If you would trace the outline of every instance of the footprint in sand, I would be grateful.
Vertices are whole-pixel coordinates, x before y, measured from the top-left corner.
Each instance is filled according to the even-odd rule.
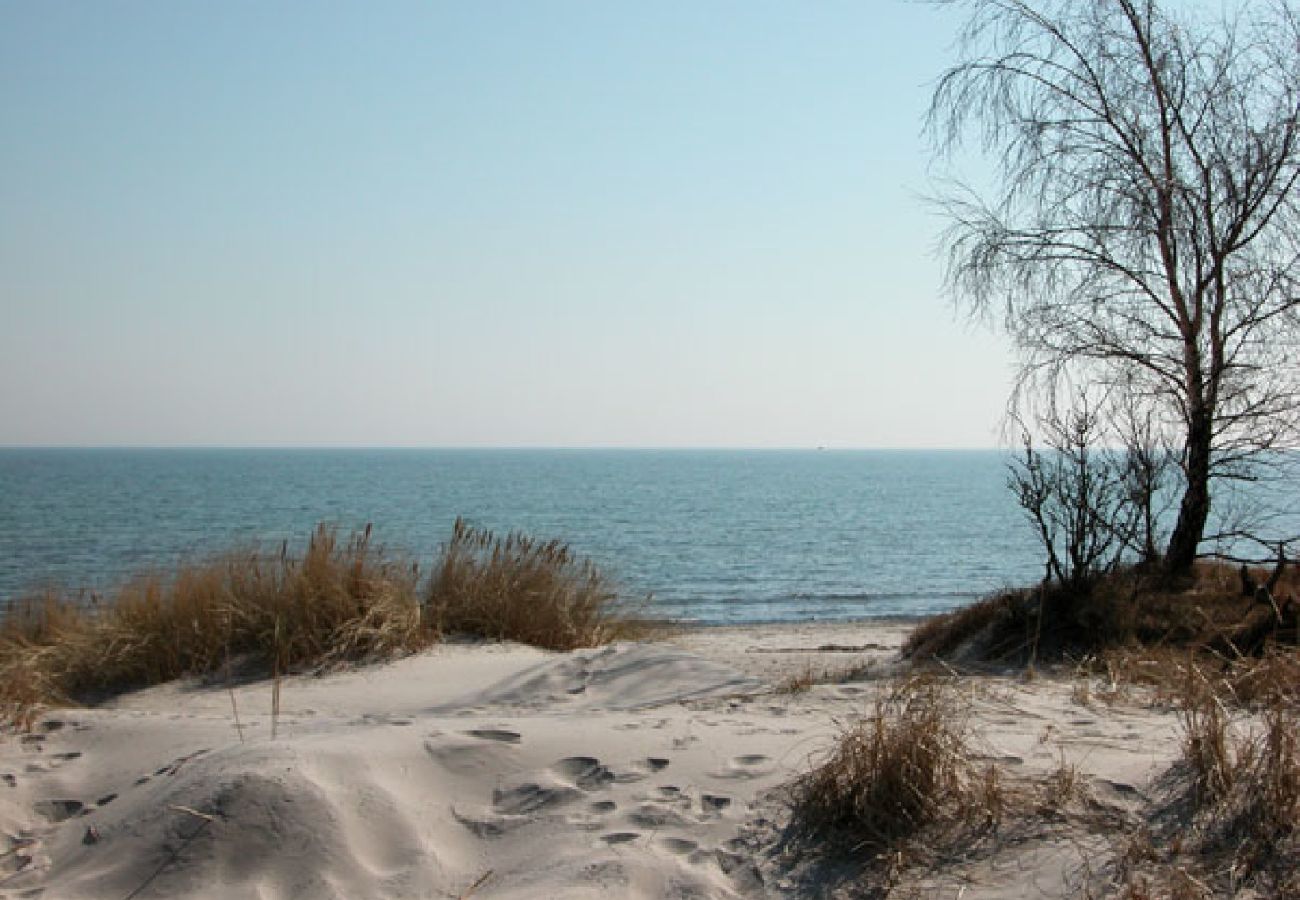
[[[463,733],[479,739],[513,744],[519,744],[522,739],[520,734],[511,730],[501,729],[473,729]]]
[[[59,823],[82,813],[86,809],[85,804],[78,800],[66,799],[57,799],[55,800],[42,800],[32,804],[35,811],[53,823]]]
[[[719,814],[724,810],[731,806],[733,798],[723,795],[701,794],[701,808],[707,813],[712,814]]]
[[[658,845],[662,847],[670,853],[675,855],[682,856],[688,855],[697,850],[699,846],[697,842],[688,839],[676,837],[662,837],[657,841]]]
[[[629,764],[628,771],[617,774],[614,779],[617,783],[628,783],[640,781],[667,768],[671,761],[665,758],[657,757],[649,757]]]
[[[602,835],[601,840],[610,845],[617,845],[629,843],[637,840],[642,836],[637,832],[615,832]]]
[[[657,802],[651,801],[642,803],[632,812],[627,816],[630,822],[645,828],[658,829],[668,826],[684,826],[696,824],[695,820],[683,814],[669,805]]]
[[[54,799],[37,801],[33,806],[34,810],[52,823],[59,823],[78,816],[86,816],[110,804],[117,798],[118,794],[114,792],[104,795],[89,805],[78,800],[70,799]]]
[[[387,714],[368,713],[352,720],[347,724],[355,726],[409,726],[413,724],[413,720],[409,718]]]
[[[607,815],[613,813],[617,808],[617,803],[610,800],[601,800],[590,803],[588,809],[593,813],[603,815]]]
[[[512,788],[493,790],[493,807],[497,812],[509,815],[525,815],[562,806],[581,798],[584,794],[576,788],[565,785],[552,786],[528,782]]]
[[[81,757],[82,753],[79,750],[46,755],[46,762],[39,762],[27,763],[24,768],[25,772],[31,774],[48,774],[68,763]],[[10,786],[14,786],[11,782]]]
[[[10,773],[0,773],[0,782],[2,782],[10,788],[16,788],[17,780],[16,776]]]
[[[773,769],[771,758],[761,754],[748,754],[735,757],[722,769],[711,774],[715,777],[733,779],[748,779],[760,777],[771,773]]]
[[[617,778],[614,774],[595,757],[577,756],[562,759],[551,766],[550,771],[561,778],[571,781],[578,787],[588,791],[600,789]]]
[[[452,811],[453,818],[468,830],[480,838],[497,838],[530,822],[529,817],[520,815],[504,815],[487,810],[475,809],[466,809],[453,806]]]

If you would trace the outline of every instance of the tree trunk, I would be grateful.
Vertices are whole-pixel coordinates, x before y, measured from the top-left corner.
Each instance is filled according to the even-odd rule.
[[[1179,576],[1188,574],[1196,558],[1199,545],[1210,512],[1211,500],[1209,486],[1212,427],[1210,416],[1197,412],[1189,424],[1186,449],[1186,489],[1180,505],[1179,515],[1165,554],[1164,568],[1167,575]]]

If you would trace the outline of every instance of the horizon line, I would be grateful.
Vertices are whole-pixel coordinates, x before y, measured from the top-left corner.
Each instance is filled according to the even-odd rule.
[[[993,451],[1009,449],[998,445],[924,445],[910,446],[888,445],[733,445],[727,444],[705,445],[575,444],[378,444],[280,443],[256,444],[150,443],[133,444],[129,443],[0,443],[0,450],[314,450],[471,451],[679,451],[688,452],[711,451],[776,452],[929,452]]]

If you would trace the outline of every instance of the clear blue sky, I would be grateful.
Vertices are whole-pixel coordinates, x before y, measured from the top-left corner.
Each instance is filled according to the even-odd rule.
[[[1010,374],[1006,341],[965,323],[941,295],[936,243],[941,224],[918,198],[927,190],[928,158],[920,127],[930,84],[950,59],[953,13],[910,2],[458,2],[0,2],[0,22],[0,444],[937,447],[994,445]]]

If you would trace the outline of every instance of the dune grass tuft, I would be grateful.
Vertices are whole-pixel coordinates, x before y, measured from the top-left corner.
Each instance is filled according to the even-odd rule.
[[[995,772],[982,772],[973,765],[966,732],[956,701],[940,681],[917,677],[879,699],[871,715],[843,730],[827,758],[794,783],[790,837],[796,844],[849,852],[877,853],[893,849],[931,825],[946,820],[968,819],[976,812],[983,819],[996,819],[1001,806],[1000,782]]]
[[[416,566],[372,543],[370,527],[342,541],[331,527],[318,526],[301,554],[252,548],[181,566],[169,575],[148,572],[130,580],[113,596],[89,605],[51,592],[17,602],[0,614],[0,723],[27,727],[41,707],[83,701],[177,678],[221,672],[237,659],[242,668],[276,674],[352,661],[371,661],[419,651],[449,633],[462,633],[564,650],[633,635],[636,623],[622,613],[614,587],[592,564],[576,557],[566,545],[513,535],[503,541],[459,521],[423,587]]]
[[[1223,896],[1300,897],[1300,713],[1300,700],[1289,677],[1290,667],[1270,657],[1251,666],[1251,694],[1245,703],[1231,667],[1201,667],[1194,658],[1187,662],[1172,700],[1178,708],[1181,728],[1181,755],[1165,779],[1166,797],[1150,814],[1150,826],[1129,837],[1129,847],[1121,854],[1117,880],[1125,897],[1180,896],[1203,898]]]
[[[513,640],[552,650],[565,651],[640,636],[644,628],[621,608],[615,587],[592,562],[577,557],[569,546],[558,540],[541,541],[519,533],[500,536],[489,530],[476,528],[458,519],[427,590],[427,610],[431,621],[440,631],[504,640]]]
[[[1247,722],[1234,722],[1218,696],[1208,691],[1197,691],[1184,698],[1182,766],[1185,772],[1186,799],[1194,813],[1191,847],[1211,881],[1216,873],[1231,872],[1230,881],[1276,891],[1294,874],[1300,855],[1300,710],[1294,698],[1272,693]]]

